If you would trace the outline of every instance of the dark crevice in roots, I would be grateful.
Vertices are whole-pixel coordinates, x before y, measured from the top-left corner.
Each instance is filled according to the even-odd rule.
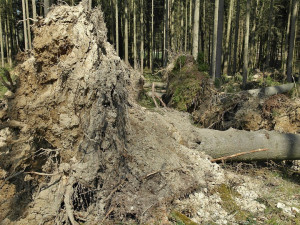
[[[90,188],[86,187],[82,184],[78,183],[74,183],[73,186],[74,191],[72,197],[72,201],[74,210],[77,211],[87,211],[88,207],[97,201],[96,200],[95,190],[91,190]]]

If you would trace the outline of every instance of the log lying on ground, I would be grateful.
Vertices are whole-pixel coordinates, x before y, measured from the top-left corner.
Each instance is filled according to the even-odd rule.
[[[163,82],[153,82],[154,83],[156,88],[166,88],[167,86],[167,84]],[[152,86],[152,82],[146,82],[143,86],[145,88],[151,88]]]
[[[198,145],[196,149],[204,152],[214,158],[217,158],[257,149],[270,149],[267,151],[263,151],[250,154],[242,155],[232,159],[233,160],[243,161],[258,160],[300,160],[300,135],[287,133],[287,134],[270,131],[262,130],[254,132],[232,129],[225,131],[221,131],[206,129],[197,129],[196,133],[197,137],[192,141]]]
[[[287,83],[289,84],[285,84],[277,86],[265,87],[267,88],[254,89],[246,91],[246,93],[247,93],[254,97],[261,96],[270,96],[278,94],[285,93],[291,90],[295,87],[295,84],[293,83]]]

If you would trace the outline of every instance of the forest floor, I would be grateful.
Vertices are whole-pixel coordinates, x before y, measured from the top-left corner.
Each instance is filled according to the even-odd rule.
[[[1,112],[3,124],[9,124],[7,128],[3,126],[0,132],[0,225],[57,224],[114,224],[174,224],[178,225],[199,224],[300,224],[299,169],[295,162],[275,163],[271,162],[257,163],[240,163],[219,164],[210,162],[211,157],[198,150],[201,127],[224,130],[234,121],[241,121],[236,116],[243,107],[244,99],[232,97],[224,106],[219,104],[223,95],[215,89],[207,76],[193,69],[192,60],[181,58],[169,80],[164,101],[172,107],[156,109],[146,96],[142,107],[136,100],[142,75],[128,67],[116,54],[113,48],[106,40],[106,29],[100,9],[86,11],[87,6],[82,3],[75,7],[59,6],[51,10],[46,19],[41,19],[34,30],[35,34],[34,48],[24,63],[18,66],[18,89],[5,98],[6,103]],[[263,115],[255,129],[268,123],[270,129],[294,129],[295,133],[299,132],[298,108],[293,108],[299,103],[281,96],[274,104],[261,103],[263,107],[255,108],[256,115]],[[279,113],[293,119],[288,127],[272,122]],[[278,101],[287,109],[278,113]],[[245,124],[240,122],[236,128],[246,129]],[[190,75],[196,75],[197,83]],[[205,105],[206,111],[199,113]],[[176,76],[182,81],[177,83]]]
[[[186,56],[180,56],[173,61],[174,66],[163,77],[157,73],[153,76],[149,70],[144,73],[146,90],[140,94],[139,103],[148,110],[156,111],[153,99],[145,93],[151,93],[151,87],[148,83],[165,84],[166,93],[163,98],[169,107],[173,107],[180,111],[185,111],[189,112],[191,123],[198,127],[211,128],[225,130],[231,127],[246,130],[255,130],[264,129],[290,133],[300,133],[300,103],[297,90],[284,94],[280,94],[273,96],[267,96],[263,98],[235,97],[235,93],[241,92],[239,77],[223,77],[221,83],[216,86],[212,85],[204,72],[199,72],[193,61]],[[224,162],[219,164],[224,171],[229,182],[216,188],[208,194],[212,197],[216,191],[219,195],[219,201],[215,199],[216,205],[207,206],[204,202],[212,202],[201,195],[194,194],[187,199],[178,202],[173,212],[169,216],[177,224],[193,224],[187,217],[193,218],[193,221],[203,221],[204,214],[211,219],[198,224],[300,224],[300,161],[271,161],[237,162]],[[251,77],[251,81],[248,88],[260,88],[264,86],[279,85],[280,74],[272,72],[263,73],[258,70]],[[230,100],[222,104],[218,102],[211,102],[211,96],[221,95],[223,93],[229,93],[233,96]],[[227,214],[222,221],[221,214],[209,209],[220,206]],[[247,193],[241,198],[240,191],[244,188]],[[243,205],[245,198],[247,203]],[[161,88],[155,89],[160,92]],[[245,187],[241,187],[243,182]]]

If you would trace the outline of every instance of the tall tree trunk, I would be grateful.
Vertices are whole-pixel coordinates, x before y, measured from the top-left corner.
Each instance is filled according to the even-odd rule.
[[[118,0],[115,0],[115,15],[116,25],[115,23],[116,27],[115,29],[116,35],[116,50],[118,57],[119,55],[119,17],[118,13],[119,15],[118,10]]]
[[[169,0],[165,0],[165,30],[164,48],[164,67],[168,66],[167,65],[168,59],[169,41],[168,40],[169,36],[168,38],[169,28]]]
[[[23,21],[24,35],[25,51],[29,50],[28,49],[28,34],[27,29],[26,14],[26,9],[25,0],[22,0]]]
[[[50,3],[49,1],[51,0],[44,0],[44,17],[46,17],[49,11]]]
[[[154,54],[153,54],[154,38],[154,0],[152,0],[151,5],[151,43],[150,58],[150,69],[152,73],[154,72],[153,69],[154,69],[153,64],[153,58]]]
[[[2,24],[2,9],[0,9],[0,40],[1,56],[1,66],[4,67],[4,52],[3,39]]]
[[[235,74],[237,71],[237,58],[238,42],[239,26],[240,9],[240,0],[237,0],[237,4],[236,2],[237,8],[235,24],[235,35],[234,46],[234,50],[233,54],[234,52],[233,63],[233,73]]]
[[[188,42],[187,36],[188,28],[188,1],[186,1],[185,17],[185,42],[184,40],[185,44],[184,47],[184,51],[187,52],[187,48],[188,44],[187,42]]]
[[[223,30],[223,25],[224,5],[224,0],[219,0],[219,4],[218,23],[217,41],[216,58],[216,68],[215,77],[216,79],[220,79],[221,77],[221,70],[222,52],[222,48]]]
[[[255,46],[256,46],[258,32],[256,31],[257,23],[257,18],[259,18],[258,12],[259,0],[256,0],[255,7],[254,17],[253,21],[253,25],[251,30],[250,39],[250,55],[249,59],[251,67],[252,68],[256,67],[255,66],[256,54],[256,50]]]
[[[229,54],[229,43],[231,32],[231,27],[232,15],[234,3],[234,0],[230,0],[229,11],[227,26],[227,31],[226,38],[225,49],[224,64],[224,68],[223,72],[224,74],[228,74],[228,63],[230,55]]]
[[[125,28],[124,32],[124,36],[125,52],[125,62],[128,66],[129,65],[128,54],[128,0],[125,0],[125,19],[124,30]]]
[[[247,0],[246,16],[245,31],[244,51],[243,70],[243,83],[242,85],[244,89],[246,86],[247,79],[248,75],[248,54],[249,38],[250,20],[251,1],[252,0]]]
[[[295,38],[296,22],[298,11],[299,0],[293,0],[293,4],[292,9],[293,9],[291,17],[291,23],[290,21],[291,26],[290,30],[289,47],[287,62],[287,80],[288,82],[292,82],[292,75],[293,61],[293,57],[295,42]]]
[[[289,5],[288,17],[288,21],[286,30],[285,47],[284,56],[282,62],[283,60],[283,74],[286,74],[287,70],[286,72],[287,66],[287,60],[289,45],[288,46],[289,41],[290,31],[290,22],[292,7],[292,0],[290,0]]]
[[[199,34],[199,14],[200,4],[200,0],[196,0],[195,5],[194,12],[194,16],[193,33],[193,43],[192,54],[195,60],[197,59],[198,52],[198,48],[199,40],[198,42]]]
[[[267,49],[266,64],[267,69],[270,65],[270,59],[271,51],[270,44],[272,37],[271,38],[272,32],[272,24],[273,18],[272,20],[273,16],[273,8],[274,0],[271,0],[270,5],[269,13],[268,28],[267,46]]]
[[[204,33],[203,38],[203,54],[204,62],[208,62],[208,60],[206,60],[207,52],[208,52],[206,46],[206,44],[207,46],[206,41],[207,43],[206,38],[209,39],[208,36],[209,36],[209,32],[206,32],[206,0],[203,0],[203,4],[202,21],[202,29]]]
[[[213,37],[212,52],[211,69],[211,76],[214,81],[216,77],[216,62],[217,50],[217,46],[218,28],[218,24],[219,6],[219,0],[215,0],[215,4],[214,19],[214,24]]]
[[[192,12],[193,2],[194,1],[190,0],[189,16],[189,27],[190,31],[189,34],[190,32],[189,39],[189,51],[192,52],[192,37],[193,33],[192,30],[193,32],[192,21]]]
[[[26,15],[27,25],[28,39],[29,49],[31,49],[32,45],[31,37],[30,22],[29,17],[30,19],[29,12],[28,0],[25,0],[26,8]]]
[[[140,26],[141,30],[140,32],[141,38],[140,36],[141,40],[141,47],[140,52],[141,68],[141,72],[143,75],[144,61],[144,5],[143,1],[145,0],[141,0],[140,18]]]
[[[182,0],[180,3],[181,7],[180,11],[181,19],[181,27],[180,25],[181,29],[179,42],[180,44],[180,51],[183,51],[184,47],[184,38],[185,34],[184,23],[184,14],[185,16],[184,9],[184,3]]]
[[[136,4],[135,0],[133,0],[133,21],[134,25],[133,23],[134,33],[134,44],[133,48],[134,54],[134,69],[137,69],[137,40],[136,25]]]
[[[36,22],[37,15],[36,8],[36,0],[32,0],[32,4],[33,18],[34,22]]]

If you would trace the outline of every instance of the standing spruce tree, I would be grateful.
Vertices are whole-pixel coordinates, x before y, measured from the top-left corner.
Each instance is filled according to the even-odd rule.
[[[244,52],[243,69],[243,81],[242,85],[244,89],[246,86],[247,79],[248,75],[248,65],[249,61],[248,57],[249,53],[248,51],[249,43],[249,39],[250,21],[250,16],[251,4],[251,0],[247,0],[246,14],[245,33],[244,48]]]
[[[293,61],[293,56],[295,43],[296,23],[297,18],[298,14],[299,0],[293,0],[292,11],[291,20],[290,25],[291,23],[290,33],[289,44],[289,48],[287,62],[287,80],[288,82],[292,82],[293,81],[292,77]]]

